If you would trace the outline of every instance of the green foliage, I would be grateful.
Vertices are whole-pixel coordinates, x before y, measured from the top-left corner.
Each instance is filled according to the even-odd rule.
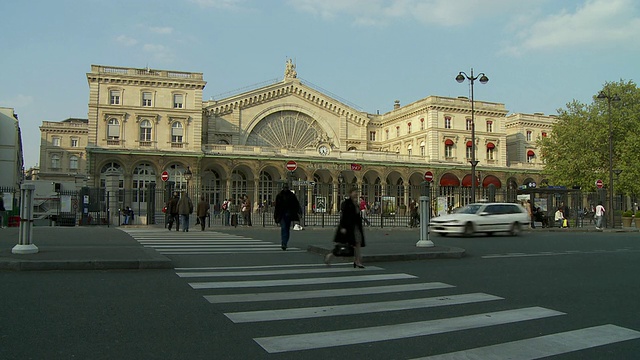
[[[611,107],[606,99],[597,99],[595,93],[592,104],[583,104],[575,100],[567,104],[565,109],[558,109],[558,121],[554,125],[550,136],[537,141],[540,152],[545,161],[545,174],[551,185],[581,186],[584,190],[595,190],[595,179],[603,179],[605,187],[609,187],[609,129],[611,128],[613,151],[613,168],[622,170],[619,179],[614,179],[615,193],[640,194],[640,182],[633,180],[640,178],[640,141],[640,89],[631,81],[627,82],[621,81],[604,84],[604,92],[612,97],[617,94],[621,101],[611,101]]]
[[[631,210],[627,210],[622,213],[622,217],[631,217],[633,216],[633,212]]]
[[[640,219],[640,210],[638,211],[636,211],[635,215],[635,219],[636,218]]]

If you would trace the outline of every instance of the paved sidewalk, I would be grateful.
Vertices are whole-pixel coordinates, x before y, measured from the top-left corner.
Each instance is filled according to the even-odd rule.
[[[143,247],[127,234],[113,227],[33,227],[33,243],[38,247],[39,252],[35,254],[12,254],[12,248],[19,242],[19,228],[8,228],[0,229],[0,270],[89,270],[112,269],[147,269],[172,268],[171,260],[152,249]]]

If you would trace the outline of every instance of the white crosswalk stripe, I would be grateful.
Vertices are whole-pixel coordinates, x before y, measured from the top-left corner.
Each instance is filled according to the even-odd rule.
[[[245,254],[252,253],[271,253],[282,252],[280,244],[233,234],[228,234],[215,231],[192,231],[188,232],[176,231],[169,231],[165,229],[142,229],[128,228],[122,230],[126,232],[144,246],[152,248],[164,255],[204,255],[241,253]],[[286,252],[302,252],[303,250],[293,247],[289,247]]]

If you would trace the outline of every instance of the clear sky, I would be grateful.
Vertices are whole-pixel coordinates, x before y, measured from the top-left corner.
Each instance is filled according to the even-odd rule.
[[[286,58],[292,58],[297,66],[298,77],[324,89],[370,113],[390,111],[396,99],[404,105],[431,95],[456,97],[469,95],[469,83],[458,84],[454,78],[461,71],[487,74],[490,80],[486,85],[475,84],[475,99],[503,103],[510,112],[554,114],[574,99],[588,104],[607,81],[638,80],[640,68],[640,2],[634,0],[216,0],[6,0],[0,3],[0,106],[12,107],[19,116],[23,137],[26,168],[39,163],[39,127],[43,121],[60,121],[70,117],[87,118],[88,88],[86,76],[91,64],[198,72],[202,72],[207,83],[203,98],[220,98],[222,94],[274,79],[282,79]]]

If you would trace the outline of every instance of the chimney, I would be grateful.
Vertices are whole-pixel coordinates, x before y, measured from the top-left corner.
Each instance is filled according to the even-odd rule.
[[[397,109],[401,108],[400,107],[400,102],[399,100],[395,100],[394,103],[394,110]]]

